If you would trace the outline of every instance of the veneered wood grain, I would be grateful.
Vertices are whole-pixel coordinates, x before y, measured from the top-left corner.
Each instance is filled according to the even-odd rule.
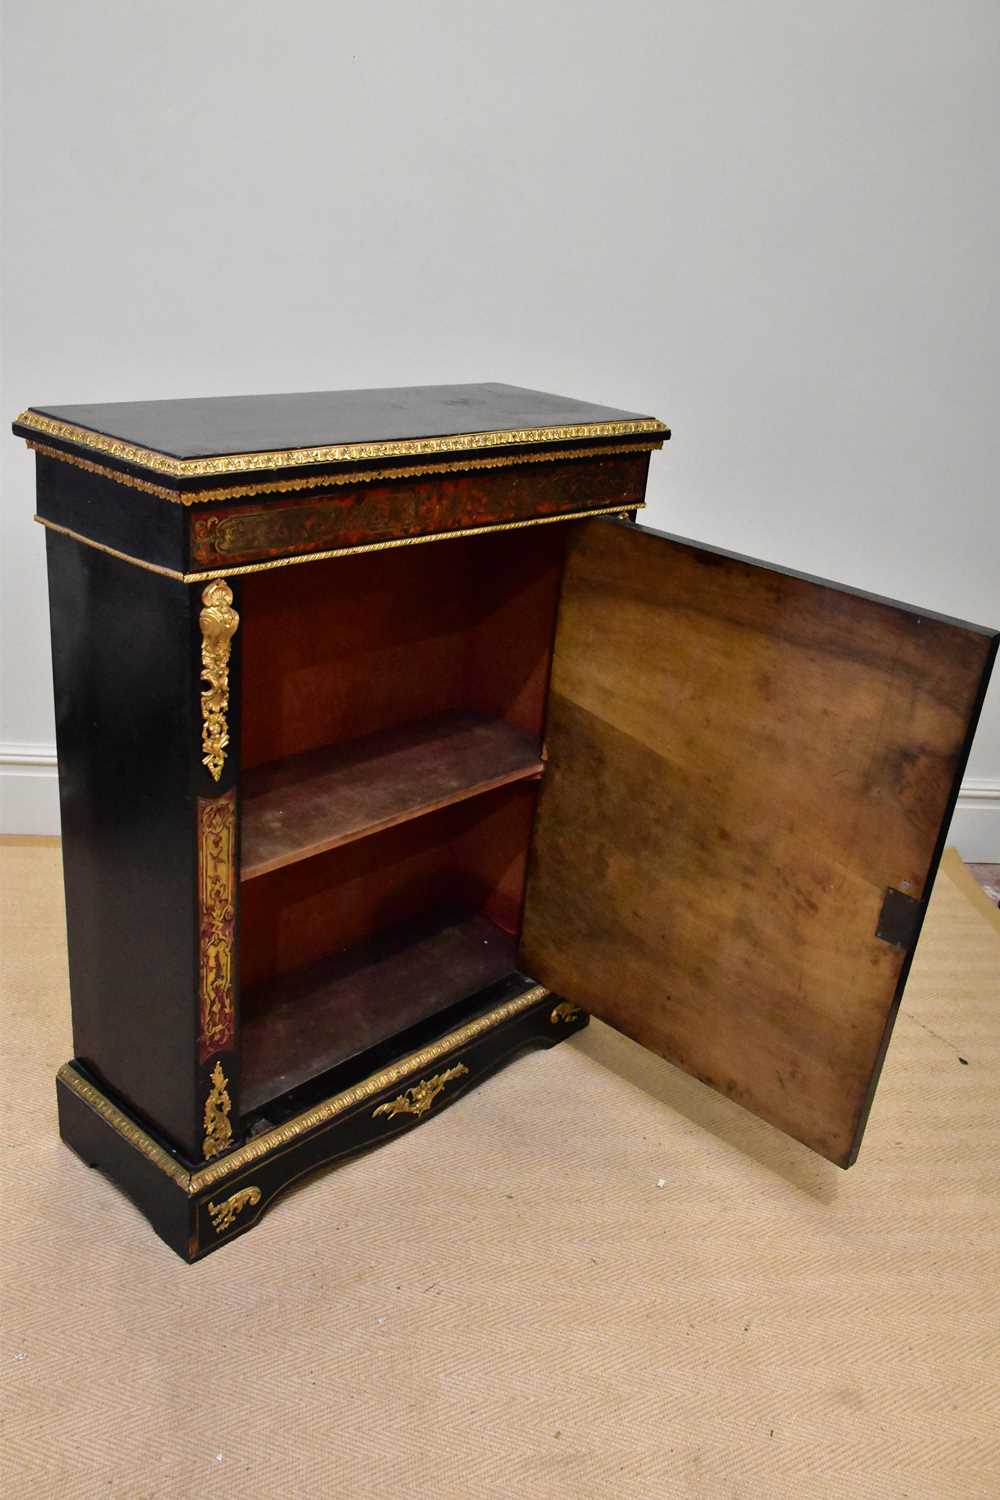
[[[240,649],[243,663],[241,764],[244,770],[449,712],[474,711],[510,722],[527,734],[540,737],[567,526],[561,526],[412,547],[285,568],[244,578],[241,599]]]
[[[525,970],[837,1163],[853,1161],[909,956],[906,949],[874,937],[886,891],[893,887],[921,902],[927,895],[996,643],[996,636],[620,523],[591,521],[574,528],[556,637],[546,742],[549,750],[530,861],[520,963]]]
[[[348,950],[386,930],[443,907],[481,914],[512,936],[519,930],[526,857],[538,785],[524,780],[279,869],[241,885],[240,960],[243,992]]]
[[[291,757],[243,776],[241,878],[246,881],[283,866],[517,780],[540,775],[543,768],[535,742],[510,724],[479,715],[455,713],[353,741],[346,745]]]

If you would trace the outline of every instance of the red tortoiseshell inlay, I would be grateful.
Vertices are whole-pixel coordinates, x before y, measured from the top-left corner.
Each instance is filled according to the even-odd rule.
[[[540,464],[424,479],[368,483],[306,498],[275,498],[196,513],[190,520],[191,563],[196,567],[215,568],[289,555],[347,547],[591,509],[620,505],[624,509],[642,503],[649,455],[643,454]]]
[[[199,1053],[202,1061],[233,1046],[235,1035],[235,1009],[233,977],[236,887],[236,813],[235,790],[217,798],[198,800],[198,872],[200,971],[200,1022]]]

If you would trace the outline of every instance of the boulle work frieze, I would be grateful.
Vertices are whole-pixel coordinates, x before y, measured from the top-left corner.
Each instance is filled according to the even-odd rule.
[[[194,516],[190,526],[191,563],[207,568],[381,540],[452,531],[614,505],[624,507],[641,502],[647,454],[624,460],[576,461],[544,475],[512,469],[475,475],[449,476],[409,483],[373,483],[358,489],[284,501],[252,504]]]

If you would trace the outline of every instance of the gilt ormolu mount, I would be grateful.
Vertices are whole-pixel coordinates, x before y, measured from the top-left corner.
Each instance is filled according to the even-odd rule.
[[[62,1137],[128,1191],[170,1245],[193,1260],[250,1228],[284,1186],[313,1167],[428,1120],[521,1050],[569,1037],[593,1012],[843,1166],[855,1157],[998,641],[995,634],[638,527],[650,456],[669,434],[655,419],[507,386],[483,385],[30,409],[14,425],[37,453],[38,516],[47,534],[75,1057],[58,1076]]]

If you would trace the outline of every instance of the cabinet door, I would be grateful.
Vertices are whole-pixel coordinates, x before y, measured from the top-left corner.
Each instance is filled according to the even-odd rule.
[[[996,647],[998,634],[626,523],[596,520],[579,523],[571,539],[557,630],[546,736],[547,760],[530,859],[520,965],[533,976],[843,1167],[854,1161],[940,855]]]

